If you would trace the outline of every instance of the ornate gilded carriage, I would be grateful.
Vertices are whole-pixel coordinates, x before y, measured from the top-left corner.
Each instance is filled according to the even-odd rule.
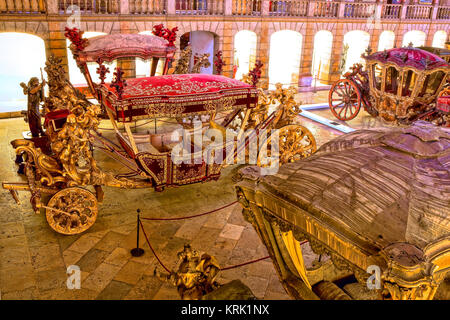
[[[63,234],[78,234],[91,227],[97,218],[97,202],[102,202],[103,196],[102,185],[124,188],[153,188],[161,192],[165,187],[206,181],[219,178],[221,169],[226,165],[234,164],[239,154],[249,157],[248,148],[252,141],[258,141],[256,153],[258,165],[275,166],[309,156],[316,150],[315,140],[309,130],[293,121],[300,109],[293,97],[295,91],[278,87],[276,91],[266,95],[255,86],[219,75],[176,74],[124,80],[121,68],[116,68],[114,80],[110,83],[104,83],[106,69],[102,65],[102,61],[123,57],[166,57],[166,73],[168,60],[173,54],[173,38],[158,45],[140,35],[119,35],[103,36],[87,40],[76,30],[67,30],[67,36],[71,39],[74,56],[85,75],[93,94],[101,102],[101,107],[91,103],[70,84],[58,59],[50,56],[45,69],[48,75],[49,95],[45,100],[46,120],[45,125],[45,138],[49,146],[48,151],[38,147],[33,140],[18,139],[11,142],[17,154],[25,159],[20,164],[28,181],[23,183],[2,183],[18,202],[16,191],[30,191],[32,196],[30,200],[35,211],[45,209],[48,223],[56,231]],[[104,151],[131,171],[124,174],[114,174],[103,172],[93,157],[93,148]],[[110,119],[120,147],[99,131],[99,115],[103,112]],[[228,131],[232,131],[232,139],[220,142],[211,139],[203,145],[198,145],[195,135],[200,134],[200,140],[209,128],[226,136]],[[129,123],[141,119],[154,119],[154,132],[133,133]],[[100,84],[93,83],[87,65],[90,60],[99,62]],[[161,130],[156,126],[159,120],[169,123],[168,130]],[[193,135],[194,139],[184,143],[184,134]],[[277,102],[275,111],[268,115],[269,106]],[[173,125],[183,133],[174,136]],[[174,158],[174,148],[179,149],[178,160]],[[270,164],[265,160],[268,156],[275,159]],[[44,194],[52,196],[46,204]],[[279,144],[279,148],[275,148],[275,136]],[[220,155],[221,162],[216,161],[216,155]],[[246,129],[254,129],[249,135]],[[93,186],[95,194],[91,191],[89,186]]]
[[[379,116],[390,122],[397,122],[407,124],[420,119],[434,122],[439,125],[449,125],[448,115],[436,107],[436,99],[446,84],[450,70],[448,63],[433,53],[412,47],[396,48],[362,56],[366,61],[366,70],[364,71],[360,63],[353,66],[352,71],[344,74],[344,79],[338,80],[332,87],[329,93],[329,106],[334,116],[343,121],[347,121],[356,117],[362,107],[373,116]]]
[[[243,215],[254,227],[267,248],[284,288],[294,299],[392,299],[397,300],[432,299],[450,270],[450,168],[448,160],[450,156],[450,129],[435,126],[423,121],[417,121],[411,126],[403,128],[360,130],[339,137],[324,144],[313,156],[281,167],[277,175],[262,177],[257,167],[248,167],[241,170],[242,180],[236,184],[237,197],[243,208]],[[307,247],[305,240],[316,254],[323,257],[307,268],[304,258]]]

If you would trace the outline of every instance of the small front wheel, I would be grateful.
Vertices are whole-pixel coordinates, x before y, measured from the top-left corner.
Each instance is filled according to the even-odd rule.
[[[361,96],[359,91],[355,83],[347,79],[341,79],[334,83],[330,90],[328,99],[329,105],[331,111],[335,117],[342,121],[347,121],[351,120],[355,118],[359,112],[361,107]]]
[[[49,224],[52,229],[59,233],[67,235],[73,235],[81,233],[90,228],[96,221],[98,211],[97,204],[97,200],[94,194],[85,189],[77,187],[71,187],[59,191],[52,196],[46,207],[46,217]]]
[[[272,166],[275,164],[270,161],[275,161],[278,165],[282,165],[286,163],[293,162],[310,156],[315,152],[317,148],[315,139],[312,133],[305,127],[295,124],[291,124],[282,127],[276,131],[271,133],[269,137],[264,142],[259,150],[257,162],[258,166],[263,167]],[[278,146],[274,146],[276,142]]]

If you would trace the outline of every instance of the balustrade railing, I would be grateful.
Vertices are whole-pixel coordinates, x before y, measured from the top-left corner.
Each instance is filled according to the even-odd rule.
[[[375,11],[376,7],[374,4],[366,3],[341,3],[344,7],[343,14],[345,19],[346,18],[368,18],[375,15]]]
[[[59,0],[58,7],[60,13],[67,14],[71,14],[75,13],[79,10],[80,14],[120,14],[120,0]]]
[[[408,5],[406,11],[405,19],[412,20],[424,20],[431,19],[432,12],[432,8],[431,6],[421,5]]]
[[[166,14],[167,6],[167,0],[129,0],[129,8],[130,14],[139,14],[144,15],[148,14],[157,15],[161,15]]]
[[[0,0],[0,13],[7,14],[7,13],[24,14],[39,14],[46,13],[47,10],[46,5],[46,1],[44,0]]]
[[[187,15],[224,15],[224,0],[175,0],[175,6],[176,14]]]
[[[393,20],[400,19],[401,15],[402,7],[402,5],[394,4],[383,4],[382,8],[381,17],[383,19]]]
[[[290,0],[285,0],[283,1],[269,1],[269,15],[274,16],[299,16],[304,17],[308,15],[308,1]]]
[[[330,2],[326,1],[318,1],[314,3],[312,3],[312,13],[310,13],[311,16],[316,17],[338,17],[338,15],[339,3]]]
[[[164,15],[168,14],[189,15],[226,15],[230,14],[234,16],[261,16],[314,17],[349,19],[367,19],[381,13],[380,19],[385,20],[450,20],[450,7],[445,3],[440,3],[435,5],[371,3],[360,2],[356,3],[349,0],[332,1],[322,0],[208,0],[0,0],[0,14],[72,14],[78,12],[84,15],[106,14],[111,15],[127,14],[138,15]]]
[[[262,1],[260,0],[231,0],[233,1],[232,13],[233,15],[248,16],[260,16],[261,14],[261,9]]]
[[[437,11],[436,19],[441,20],[443,20],[450,19],[450,7],[439,7]]]

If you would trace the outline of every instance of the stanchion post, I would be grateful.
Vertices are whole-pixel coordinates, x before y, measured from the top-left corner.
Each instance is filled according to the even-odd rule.
[[[141,224],[140,219],[140,209],[137,209],[137,235],[136,244],[136,248],[134,248],[130,251],[132,256],[135,257],[139,257],[143,255],[144,254],[144,250],[143,249],[139,247],[139,237]]]

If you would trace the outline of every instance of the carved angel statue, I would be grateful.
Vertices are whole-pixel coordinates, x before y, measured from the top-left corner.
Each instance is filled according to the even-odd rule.
[[[215,257],[209,255],[205,253],[201,255],[189,245],[185,245],[183,251],[178,252],[179,264],[178,271],[169,273],[171,274],[161,273],[155,268],[154,274],[163,281],[167,281],[178,288],[178,292],[183,300],[198,300],[204,295],[219,287],[219,285],[215,280],[220,270],[220,267]]]
[[[191,71],[191,73],[200,73],[201,68],[207,68],[211,66],[209,59],[210,54],[208,53],[204,54],[199,54],[195,56],[197,59]]]
[[[177,62],[175,69],[173,73],[176,74],[185,74],[189,73],[189,66],[192,53],[192,49],[190,45],[189,45],[183,49],[180,54],[180,57]]]
[[[38,77],[33,77],[29,80],[28,85],[22,82],[20,85],[23,89],[23,93],[28,96],[27,107],[27,118],[29,126],[31,132],[33,137],[38,137],[45,134],[41,124],[40,103],[44,101],[44,92],[43,88],[46,83],[44,79],[40,84]]]

